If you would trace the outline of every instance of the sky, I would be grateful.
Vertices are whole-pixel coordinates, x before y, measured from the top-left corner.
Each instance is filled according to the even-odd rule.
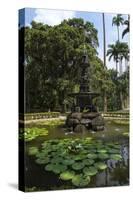
[[[98,30],[98,34],[99,46],[97,49],[99,59],[100,57],[103,61],[103,30],[102,17],[102,13],[95,12],[75,11],[56,10],[44,9],[26,8],[24,13],[24,10],[20,10],[19,13],[19,23],[20,27],[23,26],[32,26],[30,25],[33,20],[37,22],[39,22],[53,26],[56,25],[60,24],[64,19],[70,19],[75,17],[78,18],[82,18],[85,20],[83,21],[88,21],[94,24],[94,27]],[[105,18],[106,38],[106,50],[108,49],[108,45],[111,44],[115,44],[116,40],[118,39],[117,28],[116,26],[112,26],[112,20],[115,15],[120,13],[111,14],[113,13],[105,13]],[[127,42],[129,45],[129,34],[125,35],[126,36],[122,39],[121,35],[125,27],[126,26],[120,26],[120,41],[123,42]],[[115,68],[115,63],[112,59],[109,63],[108,58],[108,56],[106,60],[107,66],[109,68]],[[127,19],[128,17],[129,16],[124,14],[122,18]]]

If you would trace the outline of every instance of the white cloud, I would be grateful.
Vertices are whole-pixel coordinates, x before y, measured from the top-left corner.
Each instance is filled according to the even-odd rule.
[[[40,9],[36,9],[35,12],[36,15],[33,20],[37,22],[39,22],[53,26],[53,25],[57,25],[61,23],[61,21],[64,21],[62,20],[67,19],[72,18],[76,16],[76,12],[74,11],[70,11],[56,10],[52,10]]]

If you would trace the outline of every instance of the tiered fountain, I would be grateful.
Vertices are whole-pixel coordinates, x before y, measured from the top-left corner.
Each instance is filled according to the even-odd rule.
[[[90,129],[96,131],[105,129],[104,128],[104,120],[100,113],[98,112],[96,107],[93,103],[93,99],[100,95],[99,93],[93,92],[90,91],[90,65],[87,54],[84,50],[84,53],[82,59],[81,69],[80,86],[79,93],[71,93],[70,96],[74,97],[74,101],[73,106],[71,110],[71,112],[68,116],[66,121],[66,125],[75,132],[82,132],[87,129]]]

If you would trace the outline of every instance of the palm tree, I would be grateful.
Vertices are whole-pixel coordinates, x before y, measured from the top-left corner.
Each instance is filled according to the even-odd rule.
[[[130,30],[129,25],[130,27],[130,18],[128,14],[128,20],[125,20],[123,24],[127,26],[123,31],[122,34],[122,39]]]
[[[104,67],[106,67],[106,36],[105,31],[106,33],[105,28],[105,17],[104,13],[102,13],[103,23],[103,42],[104,56],[104,60],[103,58],[104,62]]]
[[[104,62],[104,66],[106,69],[106,36],[105,31],[106,33],[105,28],[105,17],[104,13],[102,13],[103,27],[103,44],[104,54],[103,58]],[[104,93],[104,112],[107,112],[107,95],[105,90]]]
[[[112,24],[112,25],[116,25],[117,26],[118,38],[118,42],[119,40],[119,29],[120,25],[122,25],[124,21],[124,20],[121,14],[117,14],[117,16],[113,17]]]
[[[119,54],[118,46],[118,42],[115,44],[108,45],[108,49],[109,48],[107,52],[107,56],[109,56],[109,62],[113,57],[113,59],[116,63],[116,70],[118,73],[118,68]]]
[[[120,45],[118,47],[119,51],[119,55],[121,64],[120,67],[121,65],[120,71],[120,75],[121,75],[123,71],[122,66],[122,60],[125,59],[125,67],[127,71],[127,63],[129,60],[129,48],[127,43],[123,42],[122,42],[118,44]]]
[[[123,70],[122,67],[122,60],[125,59],[125,64],[128,60],[129,62],[129,48],[127,43],[123,42],[118,42],[117,40],[116,44],[114,44],[108,45],[109,48],[107,52],[107,56],[109,56],[109,62],[113,57],[113,59],[116,63],[116,70],[118,73],[118,63],[120,60],[120,75],[121,75]],[[125,66],[126,68],[128,67],[126,66]]]

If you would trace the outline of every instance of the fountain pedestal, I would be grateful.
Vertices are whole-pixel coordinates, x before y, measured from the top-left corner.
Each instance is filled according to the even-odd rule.
[[[72,111],[69,115],[68,115],[66,120],[66,124],[69,128],[73,129],[74,132],[82,132],[86,129],[91,129],[95,131],[103,130],[104,128],[104,119],[101,115],[97,110],[96,106],[93,103],[93,99],[100,95],[100,94],[95,92],[91,92],[89,88],[90,82],[90,66],[88,60],[88,56],[84,54],[83,56],[81,68],[80,88],[80,89],[79,93],[71,93],[70,96],[75,97],[73,98],[77,101],[73,104]]]

